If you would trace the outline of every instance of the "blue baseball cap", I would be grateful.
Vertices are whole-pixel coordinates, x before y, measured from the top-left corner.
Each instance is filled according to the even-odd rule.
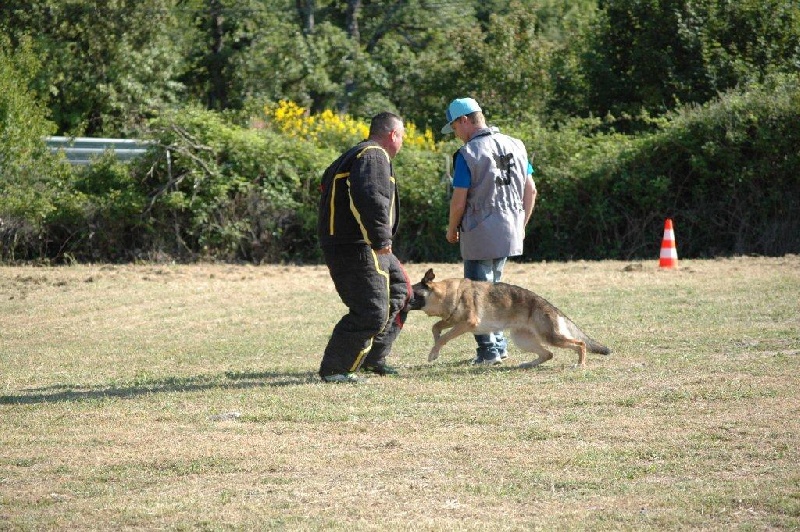
[[[469,114],[482,111],[477,102],[471,98],[460,98],[452,101],[449,106],[446,112],[447,124],[442,128],[441,133],[445,134],[454,132],[450,124],[456,119]]]

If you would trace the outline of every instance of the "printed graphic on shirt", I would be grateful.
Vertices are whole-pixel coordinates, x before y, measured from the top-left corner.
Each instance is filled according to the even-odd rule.
[[[511,183],[511,174],[516,162],[513,159],[513,154],[509,153],[510,154],[493,154],[494,160],[495,163],[504,176],[497,176],[495,180],[497,186],[503,185],[508,187]]]

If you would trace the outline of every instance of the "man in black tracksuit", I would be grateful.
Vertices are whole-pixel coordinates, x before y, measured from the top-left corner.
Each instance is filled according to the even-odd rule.
[[[391,113],[381,113],[372,118],[369,138],[343,153],[324,173],[321,186],[318,226],[319,241],[336,290],[349,311],[335,326],[324,353],[318,374],[327,382],[358,382],[359,378],[353,374],[360,369],[383,375],[396,372],[384,362],[408,315],[405,309],[411,293],[409,280],[399,261],[392,251],[392,240],[399,222],[399,202],[391,160],[401,149],[405,132],[402,119]]]

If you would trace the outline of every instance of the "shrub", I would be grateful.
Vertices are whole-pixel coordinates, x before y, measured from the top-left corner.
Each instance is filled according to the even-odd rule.
[[[163,158],[154,164],[145,183],[151,199],[146,212],[154,231],[163,240],[156,245],[163,252],[185,258],[205,257],[226,260],[242,259],[256,261],[306,260],[315,256],[312,244],[316,235],[308,214],[325,162],[333,156],[332,152],[305,140],[288,137],[269,130],[238,127],[212,112],[192,108],[153,122],[153,132],[159,144],[172,155],[172,167],[168,169]]]
[[[689,106],[659,122],[657,132],[638,136],[592,133],[603,128],[598,120],[577,120],[553,130],[544,130],[533,124],[519,129],[530,150],[537,151],[536,163],[539,198],[530,229],[525,258],[566,259],[641,258],[657,256],[665,217],[675,218],[680,256],[691,257],[754,253],[772,255],[800,252],[800,96],[798,76],[773,77],[768,83],[730,92],[703,106]]]
[[[407,122],[403,148],[393,163],[397,179],[401,205],[401,224],[394,247],[397,254],[405,260],[439,260],[456,258],[453,249],[444,238],[447,221],[447,184],[443,178],[444,158],[429,129],[421,133],[413,123]],[[316,145],[318,149],[330,148],[332,152],[328,158],[320,161],[322,170],[341,152],[367,137],[369,132],[369,122],[326,111],[318,115],[311,115],[308,110],[291,102],[283,101],[265,107],[264,119],[270,129],[280,132],[282,136]],[[302,207],[308,230],[315,228],[318,196],[310,195]],[[316,247],[316,237],[307,243]],[[315,178],[318,186],[322,171]]]
[[[677,114],[659,137],[659,143],[673,156],[667,161],[670,169],[669,198],[683,236],[683,250],[689,256],[752,253],[771,255],[800,252],[800,107],[800,76],[776,76],[764,83],[725,94],[717,102],[698,108],[688,108]]]
[[[101,260],[245,260],[254,262],[319,261],[316,227],[319,182],[324,169],[343,150],[360,140],[368,126],[362,121],[329,113],[312,118],[305,110],[285,102],[255,118],[256,127],[242,127],[230,116],[189,107],[152,121],[148,137],[155,141],[153,151],[139,160],[124,165],[108,154],[88,167],[75,171],[47,154],[40,138],[27,140],[28,159],[10,149],[14,120],[20,121],[19,103],[0,91],[0,110],[13,119],[3,122],[0,164],[0,254],[3,259]],[[657,122],[657,132],[635,136],[605,133],[602,119],[574,119],[550,130],[533,121],[502,129],[522,139],[531,153],[539,193],[522,260],[657,257],[664,217],[674,218],[681,257],[752,253],[774,255],[800,251],[800,83],[798,76],[786,76],[720,96],[719,100],[701,107],[689,107]],[[459,248],[445,242],[450,186],[445,170],[459,141],[434,143],[429,132],[419,133],[409,123],[406,144],[394,162],[402,210],[401,227],[394,246],[402,260],[418,262],[458,261]]]
[[[397,157],[394,164],[401,207],[401,222],[394,247],[399,258],[411,262],[438,262],[459,260],[459,247],[448,243],[445,238],[448,220],[450,181],[445,172],[447,160],[452,156],[439,150],[433,151],[417,148],[413,146],[404,147]]]
[[[25,39],[14,52],[6,52],[10,48],[5,38],[0,36],[0,260],[10,261],[35,259],[47,255],[50,238],[46,233],[48,220],[58,209],[61,202],[69,200],[69,168],[48,153],[43,137],[55,130],[53,124],[48,120],[45,106],[35,98],[34,92],[19,88],[28,86],[40,65]]]
[[[148,228],[141,215],[147,203],[147,195],[139,185],[136,162],[122,162],[110,151],[95,159],[91,165],[74,169],[70,204],[62,203],[48,219],[49,233],[53,239],[63,243],[53,258],[57,260],[67,259],[101,262],[105,261],[124,262],[139,258],[142,249],[146,247]]]

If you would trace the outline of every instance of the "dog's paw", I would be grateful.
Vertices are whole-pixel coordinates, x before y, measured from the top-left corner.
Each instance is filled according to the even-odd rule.
[[[428,362],[432,362],[439,358],[439,353],[437,352],[431,351],[428,356]]]

